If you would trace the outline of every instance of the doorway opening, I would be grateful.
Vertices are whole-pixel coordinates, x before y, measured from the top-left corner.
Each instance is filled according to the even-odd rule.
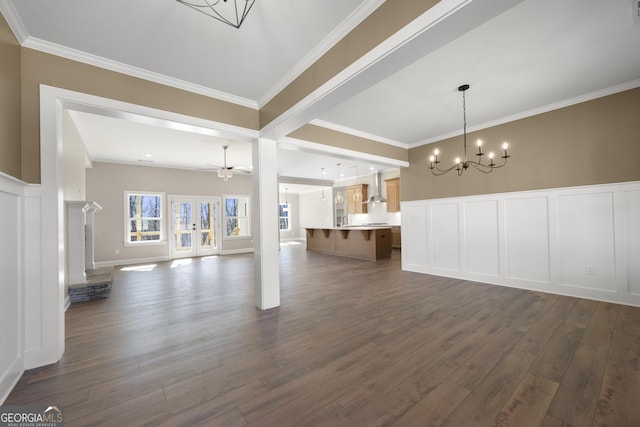
[[[219,197],[170,196],[171,220],[171,259],[180,258],[212,255],[220,253],[221,230],[220,211],[221,202]]]

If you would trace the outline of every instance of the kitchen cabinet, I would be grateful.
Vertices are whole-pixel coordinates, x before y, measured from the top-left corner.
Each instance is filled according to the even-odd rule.
[[[345,188],[334,188],[334,226],[339,227],[347,225],[347,197]],[[342,201],[340,201],[338,197],[339,193],[342,197]]]
[[[368,213],[367,204],[362,202],[366,202],[368,198],[367,189],[369,184],[358,184],[346,187],[347,209],[347,213],[349,214]],[[354,200],[354,196],[357,192],[361,192],[362,196],[360,200]]]
[[[392,226],[391,230],[392,236],[392,247],[395,248],[401,248],[401,227],[399,226]]]
[[[387,212],[400,212],[400,178],[393,178],[385,180],[386,188]]]

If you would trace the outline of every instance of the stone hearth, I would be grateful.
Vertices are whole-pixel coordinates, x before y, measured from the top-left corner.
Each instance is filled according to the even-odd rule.
[[[113,267],[106,267],[90,270],[86,270],[86,274],[87,278],[85,282],[73,284],[69,285],[69,294],[71,303],[89,301],[89,300],[100,299],[108,297],[111,291],[113,271]]]

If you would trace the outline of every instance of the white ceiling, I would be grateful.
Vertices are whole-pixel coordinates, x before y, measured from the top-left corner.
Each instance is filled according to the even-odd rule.
[[[406,148],[462,133],[462,104],[458,86],[465,83],[472,85],[467,94],[467,121],[471,130],[555,108],[640,85],[640,24],[634,21],[631,0],[441,0],[439,7],[457,3],[455,11],[429,30],[407,36],[407,42],[386,56],[385,73],[375,73],[375,66],[335,91],[344,91],[313,111],[314,122]],[[13,0],[0,3],[0,9],[23,45],[253,107],[260,107],[380,4],[383,0],[257,0],[242,28],[234,29],[172,0],[98,0],[44,2],[40,0]],[[79,112],[73,117],[94,161],[132,162],[150,159],[157,165],[198,169],[222,162],[222,145],[229,144],[228,163],[251,166],[249,143],[225,140],[211,135],[195,134]],[[297,148],[291,141],[279,145],[279,171],[282,176],[318,179],[321,167],[334,168],[337,162],[343,162],[343,173],[355,172],[355,158]],[[371,166],[382,170],[393,166],[382,161],[368,166],[363,160],[359,173]],[[432,37],[424,42],[420,34]]]

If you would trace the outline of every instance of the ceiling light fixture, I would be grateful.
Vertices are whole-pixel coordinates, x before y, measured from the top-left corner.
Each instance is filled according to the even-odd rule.
[[[429,158],[430,164],[429,168],[433,175],[443,175],[453,170],[457,171],[458,176],[461,176],[463,172],[471,166],[483,173],[490,173],[495,169],[502,167],[507,164],[507,159],[511,157],[508,153],[508,143],[504,142],[502,146],[503,152],[502,158],[503,162],[499,165],[494,162],[494,152],[488,152],[489,163],[483,163],[482,158],[485,154],[482,150],[482,141],[479,139],[476,144],[478,148],[478,152],[474,155],[478,156],[478,160],[468,160],[467,155],[466,114],[466,103],[465,92],[471,87],[467,84],[458,87],[458,91],[461,91],[463,96],[463,130],[464,152],[464,161],[459,158],[455,158],[454,165],[447,169],[440,169],[438,165],[440,162],[438,158],[440,153],[438,149],[435,149],[433,154]]]
[[[335,202],[338,204],[340,204],[344,202],[344,197],[341,191],[338,191],[336,196],[335,198]],[[338,181],[340,177],[340,167],[341,163],[337,163],[338,177]]]
[[[357,186],[353,194],[353,200],[357,202],[362,201],[362,197],[363,197],[360,186]],[[359,163],[357,159],[356,162],[356,184],[354,185],[357,185],[359,180]]]
[[[321,168],[321,180],[323,184],[322,188],[321,197],[321,202],[324,203],[325,203],[326,200],[324,192],[324,184],[325,168]]]
[[[240,28],[256,0],[199,0],[195,1],[177,0],[177,1],[217,20],[236,28]]]

